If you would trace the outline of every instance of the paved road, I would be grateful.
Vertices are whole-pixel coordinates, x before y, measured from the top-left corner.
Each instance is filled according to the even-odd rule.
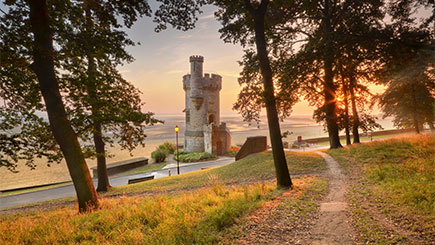
[[[73,196],[76,195],[73,185],[66,186],[32,192],[26,193],[3,197],[0,197],[0,210],[11,207],[49,200]],[[144,177],[153,175],[155,179],[169,176],[169,172],[173,175],[177,175],[177,169],[176,164],[170,162],[164,169],[152,172],[116,177],[110,177],[110,184],[113,186],[118,186],[127,185],[129,179]],[[180,164],[180,173],[186,173],[208,168],[223,166],[235,161],[233,157],[222,157],[216,160],[189,164]],[[94,180],[94,186],[98,183]]]

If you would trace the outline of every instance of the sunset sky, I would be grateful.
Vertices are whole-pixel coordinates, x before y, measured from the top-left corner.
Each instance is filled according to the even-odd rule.
[[[232,110],[232,106],[235,102],[240,89],[237,79],[241,68],[237,62],[243,55],[242,46],[223,42],[218,31],[221,25],[213,16],[214,9],[208,6],[200,16],[195,29],[186,32],[175,30],[171,28],[159,33],[154,32],[155,23],[153,23],[151,18],[140,18],[133,27],[127,31],[131,39],[142,44],[137,46],[128,48],[129,52],[137,59],[133,62],[118,68],[124,77],[143,92],[142,99],[146,104],[143,110],[153,112],[157,114],[181,114],[184,107],[184,92],[182,86],[182,76],[190,72],[189,55],[204,55],[204,73],[217,73],[223,77],[223,83],[221,93],[221,114],[233,114],[238,113]],[[307,102],[303,101],[294,106],[293,114],[300,114],[311,115],[315,108],[309,107]],[[373,92],[382,92],[382,87],[376,87]],[[375,109],[375,113],[380,112]]]
[[[221,40],[218,30],[221,26],[215,19],[213,13],[215,9],[209,6],[204,8],[195,29],[186,32],[175,30],[170,27],[164,31],[159,33],[153,32],[156,24],[152,22],[152,18],[147,17],[139,19],[132,28],[126,31],[132,40],[141,44],[127,49],[136,60],[119,68],[124,78],[130,82],[142,92],[142,101],[146,103],[143,111],[151,111],[157,114],[181,114],[184,107],[184,92],[182,86],[182,76],[189,73],[189,55],[202,55],[204,59],[204,73],[217,73],[223,77],[223,83],[221,93],[221,114],[237,114],[232,109],[240,89],[237,80],[241,68],[237,62],[243,56],[242,47],[238,45],[225,43]],[[307,102],[303,101],[294,106],[293,114],[299,114],[311,115],[314,108],[308,106]],[[424,17],[430,15],[430,10],[421,10],[419,14]],[[373,88],[373,92],[379,92],[383,90],[381,87]],[[7,8],[2,2],[0,6],[4,12]],[[152,9],[156,10],[155,2],[151,1]],[[379,109],[373,112],[378,113]]]
[[[200,16],[195,29],[187,32],[178,31],[170,28],[160,33],[154,33],[155,23],[149,18],[140,19],[128,32],[129,36],[135,41],[139,41],[142,45],[128,48],[129,52],[136,58],[134,62],[119,68],[124,78],[131,82],[143,92],[142,98],[146,104],[144,109],[160,114],[181,114],[184,107],[184,92],[182,86],[182,76],[189,73],[189,55],[204,55],[204,73],[217,73],[223,77],[223,83],[221,93],[221,114],[233,114],[232,105],[237,100],[237,95],[240,90],[237,80],[238,75],[241,69],[237,62],[242,56],[242,46],[225,43],[221,40],[218,31],[220,25],[214,18],[213,11],[209,6]],[[308,107],[306,103],[300,103],[294,107],[294,114],[311,114],[313,109]]]

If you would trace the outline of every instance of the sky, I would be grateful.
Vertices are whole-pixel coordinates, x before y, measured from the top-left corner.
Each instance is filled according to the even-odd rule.
[[[143,110],[153,112],[157,114],[181,114],[184,107],[184,92],[182,86],[182,76],[190,72],[189,56],[194,55],[204,56],[203,73],[216,73],[223,77],[220,104],[222,114],[236,114],[232,107],[236,100],[240,87],[237,81],[241,68],[237,62],[242,58],[243,50],[241,46],[237,44],[224,43],[220,38],[219,29],[221,25],[214,17],[212,7],[206,7],[200,16],[195,29],[186,32],[175,30],[170,27],[166,30],[159,33],[154,32],[155,23],[152,22],[152,18],[140,18],[133,27],[126,31],[132,40],[141,42],[142,45],[127,48],[129,52],[136,58],[134,62],[119,68],[124,78],[137,87],[143,93],[142,99],[146,104]],[[309,106],[307,102],[302,100],[293,107],[293,114],[304,115],[311,115],[315,108]],[[372,93],[381,93],[385,88],[381,86],[370,85]],[[431,12],[427,9],[420,9],[416,16],[429,16]],[[379,113],[380,109],[376,108],[372,113]]]
[[[221,25],[215,19],[213,13],[215,8],[205,7],[194,29],[186,32],[175,30],[170,27],[166,30],[159,33],[154,32],[155,25],[150,17],[139,18],[133,27],[126,30],[131,40],[142,43],[136,46],[127,48],[128,52],[135,58],[134,62],[120,66],[119,70],[124,78],[135,86],[143,93],[141,97],[145,105],[142,111],[150,111],[158,114],[181,114],[184,107],[184,92],[182,86],[182,77],[190,72],[189,56],[194,55],[204,56],[203,73],[216,73],[223,77],[220,104],[222,114],[237,114],[232,109],[240,89],[237,79],[242,68],[237,64],[243,54],[243,48],[237,44],[224,43],[220,38],[219,29]],[[307,102],[303,101],[293,106],[293,114],[304,115],[311,115],[315,108],[309,107]],[[384,88],[376,87],[373,92],[381,92]],[[1,9],[5,11],[6,7],[0,2]],[[424,14],[425,15],[431,13],[426,10]],[[378,113],[379,109],[373,112]]]
[[[143,110],[153,112],[157,114],[181,114],[184,107],[184,91],[182,85],[182,76],[190,72],[189,56],[194,55],[204,56],[203,73],[215,73],[222,76],[222,89],[220,93],[221,98],[220,102],[221,114],[237,114],[232,109],[240,89],[237,79],[242,68],[237,63],[243,55],[243,48],[237,44],[224,43],[220,38],[219,29],[221,25],[214,18],[213,9],[209,7],[200,15],[195,29],[186,32],[175,30],[170,27],[166,30],[159,33],[154,32],[155,23],[149,18],[139,19],[133,27],[127,32],[132,40],[141,42],[141,46],[129,47],[128,51],[135,57],[136,61],[118,68],[124,77],[143,93],[142,100],[146,103]],[[314,108],[309,108],[307,101],[295,105],[293,114],[302,114],[311,115]]]
[[[194,55],[204,56],[203,73],[215,73],[221,75],[223,80],[221,93],[221,114],[235,113],[232,109],[232,104],[236,101],[239,88],[237,78],[241,68],[237,62],[242,56],[242,47],[234,44],[226,44],[221,40],[218,31],[220,25],[214,18],[212,8],[207,8],[200,16],[195,29],[184,32],[170,28],[159,33],[154,32],[155,23],[153,23],[151,18],[140,18],[133,27],[127,32],[132,40],[139,41],[141,45],[127,48],[129,52],[135,57],[136,61],[118,68],[123,77],[137,87],[143,93],[142,98],[146,104],[144,110],[153,112],[157,114],[181,114],[184,107],[184,91],[182,85],[182,77],[190,72],[189,56]]]

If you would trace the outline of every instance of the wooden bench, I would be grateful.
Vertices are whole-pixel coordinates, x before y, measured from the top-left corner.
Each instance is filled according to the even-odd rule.
[[[128,184],[132,184],[146,181],[151,180],[155,179],[154,178],[154,176],[148,176],[144,177],[132,179],[129,179],[128,182]]]

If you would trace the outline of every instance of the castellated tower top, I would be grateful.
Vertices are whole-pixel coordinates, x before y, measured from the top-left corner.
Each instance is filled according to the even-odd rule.
[[[201,81],[203,74],[203,63],[204,59],[203,56],[195,55],[191,56],[190,56],[189,60],[190,60],[192,82],[191,87],[195,89],[201,87]]]
[[[189,62],[199,62],[203,63],[204,61],[204,60],[203,56],[197,55],[192,55],[189,60],[191,61]]]

